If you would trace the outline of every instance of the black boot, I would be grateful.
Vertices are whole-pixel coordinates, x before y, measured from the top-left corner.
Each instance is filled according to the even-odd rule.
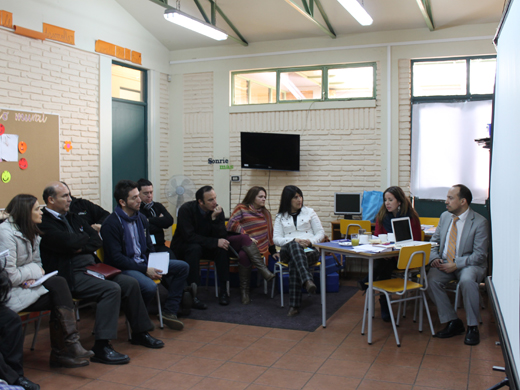
[[[258,248],[256,244],[252,243],[251,245],[242,247],[244,251],[248,256],[251,262],[258,270],[261,275],[265,280],[269,282],[273,279],[275,275],[269,271],[265,264],[264,259]]]
[[[85,357],[80,357],[81,354],[91,356],[94,354],[90,351],[86,351],[79,343],[79,336],[77,332],[75,320],[72,309],[61,307],[53,309],[51,316],[49,323],[49,331],[51,343],[50,367],[60,367],[73,368],[85,366],[89,364],[89,360]],[[73,322],[66,320],[62,314],[67,312],[69,309],[72,313],[74,320]]]
[[[379,300],[381,308],[381,316],[384,322],[389,322],[391,321],[390,314],[386,298],[386,296],[382,295],[381,295]]]
[[[251,270],[251,266],[246,267],[239,263],[239,280],[241,296],[241,300],[242,304],[250,304],[250,286]]]

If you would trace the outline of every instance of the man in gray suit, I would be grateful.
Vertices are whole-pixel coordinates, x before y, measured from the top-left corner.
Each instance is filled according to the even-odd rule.
[[[464,343],[468,345],[476,345],[480,342],[478,326],[479,296],[479,284],[486,274],[489,238],[488,221],[470,208],[472,197],[471,191],[464,185],[459,184],[454,186],[448,191],[446,203],[447,211],[441,215],[439,224],[431,240],[440,246],[431,249],[430,263],[431,268],[428,274],[428,285],[429,295],[436,305],[441,323],[448,323],[444,329],[436,333],[434,337],[447,338],[464,333],[465,329],[463,323],[459,318],[444,289],[445,284],[452,280],[459,280],[459,289],[462,293],[468,326]]]

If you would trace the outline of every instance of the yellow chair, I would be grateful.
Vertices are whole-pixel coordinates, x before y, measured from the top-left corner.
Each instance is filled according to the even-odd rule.
[[[413,300],[420,302],[419,323],[419,331],[422,332],[423,324],[423,302],[426,307],[426,311],[432,335],[435,335],[434,331],[425,292],[428,288],[425,269],[425,267],[429,262],[431,247],[430,243],[416,246],[403,247],[400,251],[397,268],[404,271],[404,278],[396,278],[373,282],[373,289],[386,297],[397,346],[400,347],[400,343],[397,331],[396,325],[399,326],[399,318],[401,303]],[[413,281],[409,275],[409,270],[415,268],[420,268],[420,276],[419,283]],[[366,295],[362,329],[362,334],[364,334],[368,305],[368,294]],[[391,305],[394,303],[399,303],[399,308],[397,316],[397,325]],[[416,291],[417,295],[409,297],[406,293],[412,291]],[[398,295],[400,298],[392,300],[391,295]]]
[[[432,225],[435,227],[437,227],[439,223],[440,219],[441,218],[427,217],[421,217],[419,218],[421,226],[422,225]],[[421,230],[421,240],[424,241],[425,239],[425,234],[423,230]]]
[[[32,312],[23,311],[17,313],[20,317],[23,328],[23,333],[22,338],[25,338],[26,330],[26,325],[31,322],[35,322],[35,327],[33,339],[30,350],[34,351],[37,336],[41,323],[41,319],[46,316],[50,315],[50,311],[46,311]],[[33,314],[38,313],[37,316]]]
[[[340,233],[346,237],[350,234],[354,234],[358,233],[359,229],[364,229],[368,232],[371,232],[371,222],[367,220],[355,220],[341,219],[340,222]]]

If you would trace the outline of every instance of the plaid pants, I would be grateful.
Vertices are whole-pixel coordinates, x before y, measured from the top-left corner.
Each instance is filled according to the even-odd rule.
[[[289,264],[289,290],[290,306],[297,308],[301,305],[302,294],[301,289],[304,282],[310,279],[313,279],[313,275],[309,269],[309,267],[319,261],[319,251],[315,250],[306,253],[301,245],[295,241],[291,241],[283,246],[280,251],[281,261]]]

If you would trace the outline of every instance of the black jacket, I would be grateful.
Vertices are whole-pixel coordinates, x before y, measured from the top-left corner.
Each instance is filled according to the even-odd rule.
[[[150,210],[146,209],[144,203],[141,203],[140,212],[148,219],[149,225],[150,234],[155,237],[155,245],[160,246],[164,246],[165,241],[164,236],[164,229],[168,229],[173,225],[174,219],[165,207],[161,203],[155,202],[152,207],[156,214],[156,217],[152,216]],[[161,213],[164,216],[160,217]]]
[[[228,233],[226,229],[224,211],[213,221],[211,219],[211,213],[207,213],[204,218],[211,227],[211,231],[209,235],[201,235],[201,229],[199,225],[199,220],[198,216],[201,212],[197,201],[195,200],[186,203],[181,206],[178,212],[177,225],[175,233],[172,239],[172,244],[173,248],[182,247],[188,244],[198,244],[207,249],[214,249],[218,247],[218,240],[221,238],[226,238]]]
[[[42,262],[44,269],[47,273],[57,270],[60,276],[64,277],[67,281],[72,291],[74,289],[72,259],[75,255],[82,254],[92,255],[93,262],[97,260],[93,252],[102,247],[102,241],[97,232],[79,216],[73,213],[69,212],[66,217],[74,233],[69,232],[65,222],[57,218],[44,208],[43,213],[42,222],[39,227],[43,234],[40,245],[40,250]]]
[[[89,225],[100,224],[111,214],[99,206],[86,199],[71,197],[72,199],[70,206],[69,212],[76,214],[83,218]]]
[[[148,267],[148,256],[150,252],[156,252],[150,238],[148,221],[140,212],[139,214],[145,230],[145,235],[147,248],[141,248],[141,251],[146,260],[141,263],[136,263],[134,259],[126,255],[126,246],[124,238],[124,230],[118,216],[113,212],[104,222],[101,228],[101,235],[103,238],[104,258],[104,262],[112,266],[122,270],[136,270],[145,274]]]

